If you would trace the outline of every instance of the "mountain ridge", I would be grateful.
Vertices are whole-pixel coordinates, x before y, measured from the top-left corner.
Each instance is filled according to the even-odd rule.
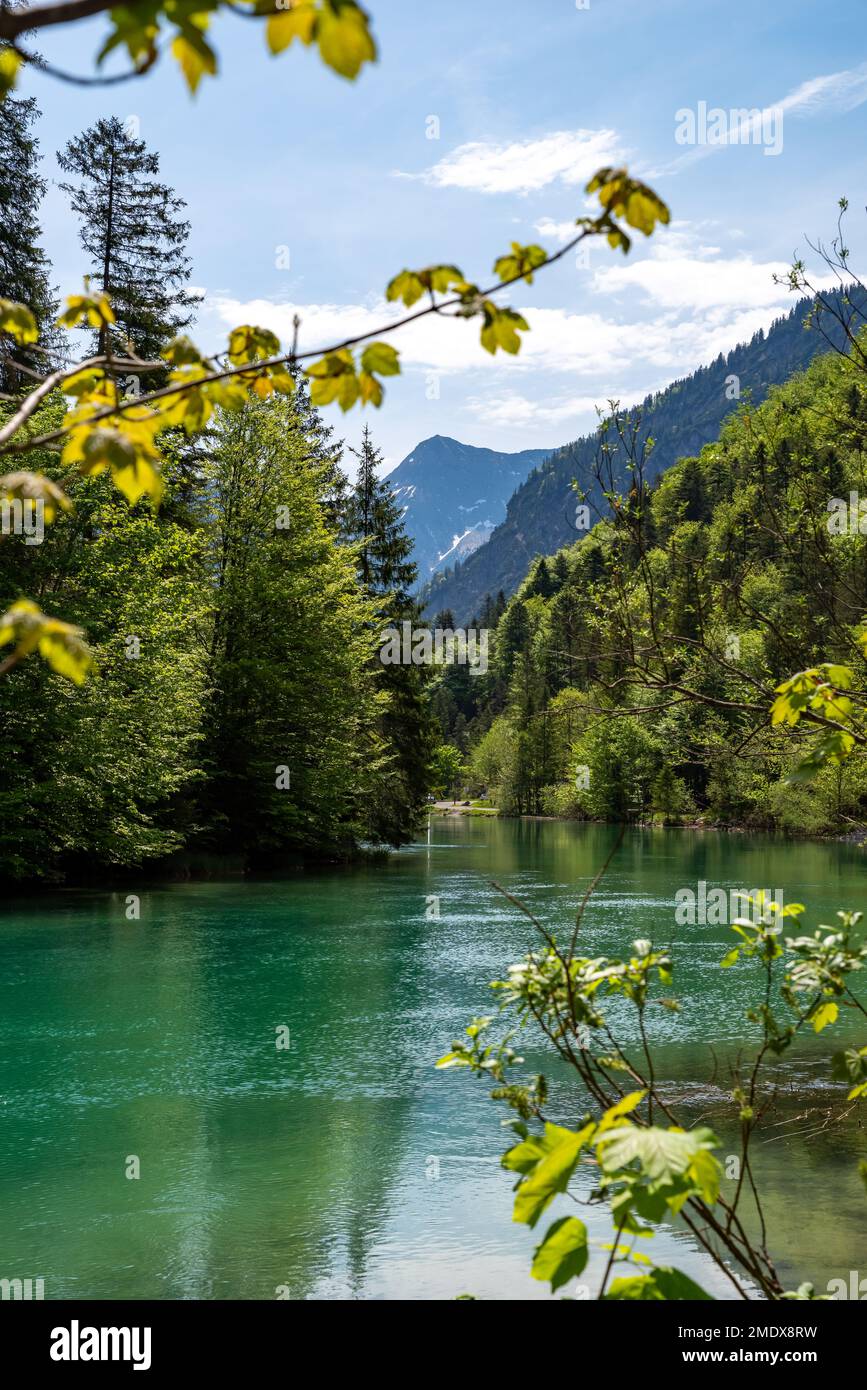
[[[462,443],[450,436],[438,434],[421,441],[387,477],[398,503],[404,506],[404,526],[413,543],[422,584],[448,560],[466,557],[482,544],[505,517],[508,499],[526,478],[530,471],[552,453],[553,449],[530,449],[509,453]]]
[[[576,496],[571,482],[576,478],[593,508],[606,509],[593,473],[598,443],[598,431],[548,452],[508,500],[505,518],[466,560],[433,576],[420,592],[420,601],[429,616],[448,609],[457,623],[465,625],[480,612],[487,596],[503,591],[507,597],[514,592],[538,555],[550,555],[581,536],[569,519],[575,515]],[[779,385],[830,347],[819,334],[805,328],[803,320],[813,301],[803,298],[790,310],[751,338],[629,409],[641,417],[641,437],[653,436],[655,443],[645,478],[651,482],[680,458],[693,456],[716,437],[724,419],[748,399],[759,406],[773,386]],[[735,377],[740,397],[726,397]],[[842,302],[843,290],[825,296]],[[834,343],[836,325],[824,329]]]

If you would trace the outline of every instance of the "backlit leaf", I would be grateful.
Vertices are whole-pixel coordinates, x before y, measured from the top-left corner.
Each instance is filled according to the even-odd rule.
[[[38,328],[34,315],[28,307],[19,303],[0,298],[0,331],[8,334],[21,344],[34,343],[38,338]]]
[[[323,61],[341,76],[354,80],[364,63],[375,61],[377,54],[376,47],[370,32],[367,13],[351,0],[325,0],[317,16],[316,31],[316,40]]]
[[[0,51],[0,102],[15,86],[18,72],[21,66],[22,60],[18,54],[8,47],[3,47]]]
[[[573,1278],[580,1276],[587,1264],[588,1252],[587,1230],[583,1222],[573,1217],[565,1217],[554,1222],[548,1230],[543,1241],[536,1249],[531,1270],[532,1277],[544,1281],[550,1281],[553,1293]]]

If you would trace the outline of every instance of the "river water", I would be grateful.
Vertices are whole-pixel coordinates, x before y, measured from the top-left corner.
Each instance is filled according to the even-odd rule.
[[[485,1298],[545,1299],[548,1288],[528,1276],[537,1232],[511,1223],[511,1176],[500,1169],[505,1113],[475,1078],[433,1067],[472,1015],[493,1009],[489,982],[534,944],[533,928],[490,884],[495,878],[562,934],[615,835],[610,828],[553,821],[434,820],[429,837],[373,866],[271,879],[140,887],[140,919],[127,920],[128,892],[66,890],[2,904],[0,921],[0,1278],[43,1278],[49,1298],[452,1298],[464,1291]],[[724,1103],[729,1061],[754,1038],[742,1015],[750,1001],[747,970],[716,968],[734,938],[728,926],[675,923],[675,893],[701,883],[733,889],[768,888],[807,905],[809,928],[867,900],[864,852],[852,846],[700,832],[630,830],[586,915],[581,937],[589,954],[618,954],[640,935],[675,945],[678,1013],[653,1015],[659,1070],[691,1121],[701,1113],[723,1138],[723,1155],[737,1148]],[[805,1041],[786,1071],[756,1164],[767,1195],[771,1248],[788,1283],[810,1278],[820,1287],[862,1265],[867,1206],[856,1172],[867,1142],[857,1120],[821,1129],[832,1097],[824,1056],[848,1040],[867,1041],[842,1027]],[[720,1298],[734,1292],[681,1230],[659,1234],[648,1251],[658,1263],[674,1262]],[[577,1118],[571,1081],[533,1039],[520,1048],[529,1066],[552,1076],[552,1108],[565,1123]],[[608,1237],[604,1212],[593,1205],[581,1211],[595,1239]],[[582,1277],[594,1297],[601,1256]]]

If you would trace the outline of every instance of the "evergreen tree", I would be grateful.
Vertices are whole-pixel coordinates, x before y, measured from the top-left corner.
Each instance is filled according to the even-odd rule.
[[[207,566],[215,586],[216,619],[210,636],[209,695],[205,706],[203,755],[208,778],[202,797],[207,846],[241,852],[256,860],[280,857],[287,851],[347,852],[366,827],[366,814],[386,753],[375,724],[379,713],[371,657],[374,644],[372,607],[360,591],[351,554],[333,541],[322,500],[328,486],[328,466],[311,461],[309,443],[299,426],[295,400],[252,402],[240,411],[218,416],[207,493],[209,501]]]
[[[356,550],[359,578],[366,595],[373,601],[382,629],[420,622],[420,610],[411,593],[417,581],[417,568],[412,559],[412,543],[404,529],[403,512],[386,480],[378,476],[383,457],[373,444],[369,428],[365,426],[361,450],[352,450],[359,462],[358,475],[346,505],[344,534]],[[370,833],[397,845],[410,838],[409,829],[421,811],[431,783],[431,760],[434,743],[434,725],[425,692],[425,667],[409,664],[383,664],[376,655],[377,677],[388,699],[378,727],[392,758],[378,797],[370,803]]]
[[[523,587],[524,596],[528,598],[537,595],[549,600],[556,591],[557,585],[550,572],[545,556],[539,556],[533,563]]]
[[[32,129],[39,112],[34,98],[21,98],[10,95],[0,104],[0,297],[26,304],[35,315],[40,335],[37,349],[14,346],[10,338],[0,338],[0,389],[8,393],[21,387],[23,375],[7,364],[9,355],[38,371],[51,363],[46,353],[57,352],[61,343],[59,331],[53,325],[58,305],[49,281],[49,265],[40,244],[39,207],[47,186],[39,171],[39,148]]]
[[[350,449],[358,460],[357,478],[346,507],[346,534],[358,547],[359,574],[362,584],[369,594],[386,602],[391,617],[418,618],[418,609],[410,595],[418,579],[417,567],[412,559],[412,541],[405,533],[402,507],[395,501],[392,489],[376,472],[383,464],[382,454],[373,444],[369,427],[365,426],[360,450]]]
[[[140,358],[155,358],[165,344],[190,324],[198,298],[184,289],[191,269],[186,247],[190,224],[178,216],[185,205],[169,186],[158,182],[159,158],[129,132],[117,117],[102,119],[67,144],[57,157],[62,170],[72,178],[60,185],[81,220],[80,239],[98,286],[110,296],[117,322],[110,330],[104,327],[97,332],[96,351],[125,350],[129,343]]]

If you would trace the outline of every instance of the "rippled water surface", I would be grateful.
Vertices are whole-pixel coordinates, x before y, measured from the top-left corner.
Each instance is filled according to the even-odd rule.
[[[305,874],[278,881],[193,883],[141,890],[141,921],[126,920],[125,893],[67,891],[3,904],[0,920],[0,1277],[44,1277],[46,1298],[327,1298],[546,1297],[546,1288],[528,1276],[536,1234],[511,1222],[511,1176],[500,1169],[503,1112],[464,1074],[435,1072],[433,1064],[473,1014],[492,1008],[487,983],[533,944],[533,927],[490,886],[495,878],[561,933],[614,836],[608,828],[555,823],[447,819],[433,822],[430,837],[373,868]],[[731,889],[765,887],[807,904],[811,928],[842,906],[867,907],[864,852],[846,845],[802,845],[775,839],[672,831],[630,832],[587,914],[582,936],[588,952],[617,954],[639,935],[675,944],[680,1013],[653,1016],[661,1070],[691,1117],[703,1112],[727,1141],[723,1096],[729,1059],[748,1041],[746,973],[716,969],[732,935],[726,926],[677,926],[674,893],[702,880]],[[823,1283],[863,1264],[865,1205],[855,1168],[867,1151],[863,1129],[821,1130],[830,1041],[808,1039],[785,1079],[757,1165],[768,1189],[771,1241],[787,1278]],[[682,1231],[657,1237],[653,1257],[676,1262],[720,1297],[732,1292]],[[532,1041],[521,1048],[528,1064],[553,1076],[552,1104],[565,1121],[573,1115],[570,1080]],[[594,1236],[607,1233],[601,1211],[583,1210]],[[280,1028],[291,1031],[288,1051],[274,1046]]]

